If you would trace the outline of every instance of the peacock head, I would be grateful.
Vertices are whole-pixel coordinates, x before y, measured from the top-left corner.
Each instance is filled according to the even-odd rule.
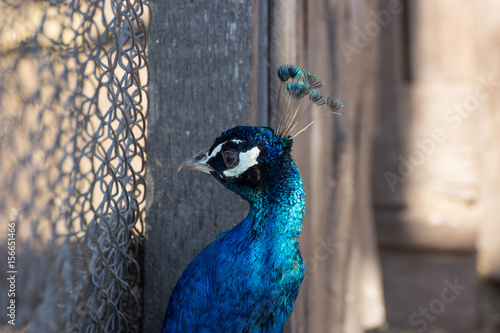
[[[212,175],[226,187],[235,192],[250,202],[254,202],[260,198],[264,190],[273,184],[276,179],[283,179],[287,171],[297,172],[290,155],[294,137],[299,134],[316,120],[311,121],[308,125],[297,131],[296,127],[301,119],[310,109],[312,105],[327,107],[331,113],[336,113],[344,105],[335,98],[329,96],[325,99],[316,91],[325,84],[316,75],[306,70],[290,65],[286,65],[277,68],[277,76],[281,82],[278,97],[274,128],[264,127],[239,126],[226,131],[219,136],[210,148],[202,151],[192,157],[187,159],[180,165],[178,170],[185,169],[192,169],[201,171]]]
[[[184,169],[193,169],[212,175],[227,188],[235,192],[250,202],[256,201],[271,182],[271,180],[276,178],[276,172],[287,165],[291,159],[290,154],[293,140],[286,137],[282,138],[276,135],[273,129],[266,127],[238,126],[222,133],[214,142],[211,147],[198,153],[192,157],[187,159],[179,166],[179,170]]]

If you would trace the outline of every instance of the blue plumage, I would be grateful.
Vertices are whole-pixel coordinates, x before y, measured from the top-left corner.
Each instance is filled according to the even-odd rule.
[[[278,99],[278,128],[240,126],[223,132],[209,148],[184,161],[179,168],[198,170],[212,175],[227,188],[235,192],[249,202],[250,210],[247,217],[232,229],[220,235],[195,258],[184,271],[172,293],[165,316],[162,332],[281,332],[284,324],[291,313],[304,275],[304,265],[300,254],[298,241],[301,231],[305,205],[305,193],[299,172],[291,157],[292,140],[289,135],[298,120],[295,114],[287,118],[288,108],[295,105],[286,99]],[[311,86],[320,86],[315,75],[308,75],[309,84],[304,78],[307,71],[288,65],[279,68],[277,72],[289,97],[295,100],[308,94],[312,96],[308,103],[317,102],[321,98]],[[291,79],[291,84],[284,83]]]

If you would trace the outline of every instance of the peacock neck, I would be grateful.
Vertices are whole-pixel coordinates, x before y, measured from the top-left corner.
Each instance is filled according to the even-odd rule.
[[[300,235],[305,208],[305,194],[301,177],[298,169],[291,158],[288,158],[276,168],[266,173],[266,186],[263,190],[258,200],[250,204],[250,209],[249,218],[251,215],[252,225],[252,232],[270,235],[272,237],[280,237],[296,239]]]

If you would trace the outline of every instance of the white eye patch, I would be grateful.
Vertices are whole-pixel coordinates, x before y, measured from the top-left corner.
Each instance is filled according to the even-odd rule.
[[[221,150],[223,146],[226,142],[224,142],[220,144],[215,148],[214,149],[210,155],[208,156],[208,160],[216,156]]]
[[[244,141],[243,140],[235,139],[227,141],[221,143],[215,148],[214,149],[210,155],[209,155],[207,159],[211,159],[211,158],[216,156],[221,150],[224,144],[225,144],[228,142],[233,142],[237,144],[238,144]]]
[[[252,166],[258,164],[257,159],[260,153],[260,149],[258,147],[254,147],[246,152],[241,152],[239,155],[239,162],[237,166],[231,169],[226,170],[223,172],[224,176],[229,177],[236,177],[240,175],[246,171]],[[216,149],[220,147],[218,146]]]

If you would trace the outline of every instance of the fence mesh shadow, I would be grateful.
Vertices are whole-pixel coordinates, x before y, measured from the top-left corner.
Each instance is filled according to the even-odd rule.
[[[148,0],[48,1],[2,0],[0,5],[0,170],[0,245],[6,249],[8,238],[15,239],[15,259],[2,255],[0,259],[0,308],[6,309],[12,300],[7,295],[12,286],[6,278],[15,275],[15,327],[10,324],[12,317],[1,315],[0,331],[19,330],[30,332],[140,332],[141,306],[141,257],[145,228],[145,152],[147,105],[147,65],[146,52],[149,15]],[[15,225],[15,233],[8,232],[9,225]]]

